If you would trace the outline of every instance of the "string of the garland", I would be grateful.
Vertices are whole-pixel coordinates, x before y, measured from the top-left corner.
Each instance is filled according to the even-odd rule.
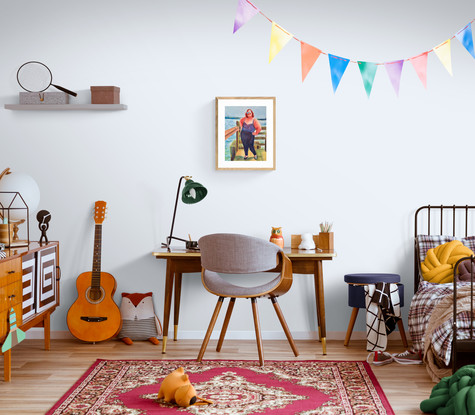
[[[245,0],[248,4],[254,8],[254,9],[271,23],[276,23],[267,16],[249,0]],[[421,53],[410,58],[402,59],[405,62],[409,61],[414,58],[423,55],[423,54],[433,52],[437,48],[441,46],[447,42],[447,40],[439,45],[427,51]],[[475,21],[475,19],[473,19],[468,23],[460,30],[450,38],[448,40],[454,39],[458,34],[462,32],[470,25]],[[302,41],[295,36],[291,34],[284,29],[279,25],[280,29],[292,36],[292,38],[301,43]],[[358,61],[353,60],[349,60],[349,62],[354,63],[358,63]],[[321,50],[321,54],[328,55],[328,53]],[[376,63],[376,65],[384,65],[384,63]],[[339,58],[336,55],[335,58]]]

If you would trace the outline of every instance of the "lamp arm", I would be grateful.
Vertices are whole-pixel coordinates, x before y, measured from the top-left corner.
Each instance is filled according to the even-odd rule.
[[[177,190],[176,200],[174,210],[173,216],[170,233],[167,239],[167,244],[169,247],[171,240],[172,239],[178,239],[173,237],[173,232],[176,214],[179,197],[179,194],[182,181],[185,177],[186,176],[181,176],[179,182]]]

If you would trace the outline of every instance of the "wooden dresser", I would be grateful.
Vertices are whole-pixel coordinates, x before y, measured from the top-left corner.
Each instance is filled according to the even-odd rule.
[[[9,330],[8,318],[11,307],[15,310],[17,325],[21,330],[26,331],[33,327],[44,327],[45,350],[50,350],[50,315],[59,304],[59,281],[60,277],[59,264],[59,242],[51,242],[42,246],[37,243],[31,242],[28,247],[22,247],[7,249],[7,257],[0,260],[0,346],[4,342]],[[4,352],[4,381],[11,381],[11,350]]]

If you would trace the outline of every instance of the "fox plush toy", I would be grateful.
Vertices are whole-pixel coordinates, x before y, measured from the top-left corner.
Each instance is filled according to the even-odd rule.
[[[128,345],[132,345],[134,340],[147,340],[156,345],[159,344],[158,336],[162,335],[162,328],[159,320],[155,313],[152,297],[152,292],[146,293],[122,293],[122,299],[120,307],[120,311],[122,319],[122,328],[118,335],[121,340]]]

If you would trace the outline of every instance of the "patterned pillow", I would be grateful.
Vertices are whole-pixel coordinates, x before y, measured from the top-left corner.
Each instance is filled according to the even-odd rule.
[[[457,238],[453,236],[439,235],[418,235],[416,239],[419,248],[420,256],[420,260],[422,263],[425,259],[428,250],[436,247],[450,241],[457,239]],[[475,240],[473,242],[475,245]],[[473,250],[470,246],[469,248]]]
[[[475,252],[475,236],[469,236],[461,239],[462,243],[470,249]]]

